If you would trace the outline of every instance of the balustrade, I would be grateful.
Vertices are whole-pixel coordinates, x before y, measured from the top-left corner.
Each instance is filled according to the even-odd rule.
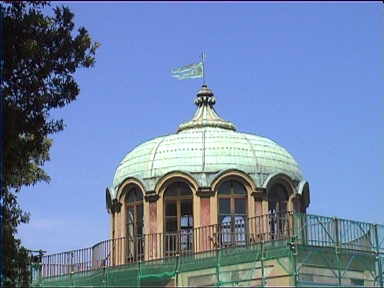
[[[244,247],[262,242],[284,240],[294,240],[298,244],[304,245],[338,247],[361,250],[377,250],[377,242],[374,238],[377,225],[347,220],[312,215],[284,213],[286,214],[273,214],[257,216],[243,220],[193,228],[170,233],[155,233],[126,238],[125,237],[103,241],[89,248],[70,251],[51,255],[43,256],[41,263],[41,277],[49,277],[88,271],[142,261],[156,260],[169,257],[190,255],[232,247]]]

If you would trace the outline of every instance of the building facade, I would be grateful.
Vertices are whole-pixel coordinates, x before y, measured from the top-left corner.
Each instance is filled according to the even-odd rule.
[[[39,287],[66,286],[86,287],[179,286],[196,287],[213,286],[217,287],[232,286],[270,287],[277,286],[370,286],[383,287],[384,245],[384,226],[342,219],[305,214],[310,202],[309,185],[293,157],[281,146],[267,138],[245,133],[238,132],[234,124],[219,117],[214,108],[215,100],[214,93],[204,84],[197,94],[195,101],[197,109],[191,121],[179,125],[176,133],[152,139],[138,146],[126,155],[117,168],[112,184],[106,190],[107,210],[110,216],[111,238],[88,248],[44,256],[39,263],[34,263],[34,286]]]
[[[112,186],[107,189],[107,201],[111,218],[111,237],[115,238],[157,233],[174,233],[178,231],[189,233],[193,228],[212,225],[223,226],[222,230],[234,233],[245,225],[246,220],[257,216],[285,214],[289,212],[305,212],[309,204],[309,184],[304,179],[297,163],[285,149],[269,139],[255,135],[237,132],[234,124],[220,118],[214,110],[215,98],[212,91],[204,84],[197,94],[195,102],[197,110],[192,120],[179,126],[177,133],[153,139],[138,146],[124,158],[117,169]],[[271,226],[271,238],[274,232],[280,233]],[[259,238],[263,236],[254,234]]]

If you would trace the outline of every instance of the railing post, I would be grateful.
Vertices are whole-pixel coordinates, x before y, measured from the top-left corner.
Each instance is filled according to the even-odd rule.
[[[305,242],[306,236],[305,237],[306,233],[305,229],[308,229],[306,224],[305,224],[307,221],[307,217],[305,214],[298,212],[294,213],[293,214],[293,225],[294,235],[296,239],[296,243],[300,243],[302,246]]]
[[[291,216],[292,222],[292,236],[295,237],[296,241],[296,243],[301,243],[300,240],[302,240],[303,237],[298,235],[300,234],[298,233],[302,233],[302,223],[301,214],[297,212],[292,212]]]
[[[112,260],[111,262],[112,266],[115,266],[116,261],[115,257],[116,258],[115,243],[115,239],[113,238],[111,242],[112,248],[112,257],[111,261]]]
[[[178,284],[179,273],[180,257],[181,257],[180,252],[176,257],[176,261],[175,274],[176,278],[175,276],[175,285],[176,287],[180,286]]]
[[[288,211],[285,216],[286,220],[285,220],[287,228],[286,229],[286,233],[287,239],[290,239],[292,236],[292,219],[291,214],[292,216],[292,211]]]
[[[41,283],[42,277],[43,279],[42,274],[42,270],[43,264],[41,259],[41,262],[37,264],[37,271],[38,269],[37,278],[37,282],[40,283]]]
[[[340,244],[339,233],[339,222],[338,218],[334,217],[333,216],[334,228],[334,235],[335,247],[338,248],[339,248]]]
[[[380,287],[383,288],[384,285],[383,280],[383,271],[382,262],[380,256],[380,242],[378,232],[378,226],[376,223],[374,226],[375,237],[376,247],[376,259],[378,263],[378,272],[379,276],[378,278]]]
[[[70,265],[71,269],[71,273],[75,272],[74,271],[74,266],[73,268],[74,264],[73,261],[74,263],[73,258],[74,258],[73,251],[71,251],[71,267]]]
[[[216,276],[217,284],[220,284],[220,252],[219,245],[216,245],[216,251],[215,249],[216,255],[216,259],[217,263],[216,264]],[[220,228],[219,226],[220,224],[217,224],[217,228],[219,232],[220,230]],[[218,233],[218,241],[220,238],[220,234],[221,232]],[[220,285],[219,286],[220,288]]]
[[[339,228],[339,222],[338,218],[334,217],[333,216],[334,227],[334,231],[335,251],[337,264],[338,280],[338,286],[341,287],[341,267],[340,254],[339,256],[340,251],[339,247],[340,247]]]
[[[297,256],[298,252],[297,251],[297,247],[296,243],[295,236],[292,236],[289,241],[289,246],[292,269],[291,274],[292,272],[293,278],[293,286],[295,287],[297,286],[298,276],[299,274],[297,270]]]
[[[265,287],[265,279],[264,262],[264,238],[261,242],[261,256],[260,260],[261,264],[261,287]]]

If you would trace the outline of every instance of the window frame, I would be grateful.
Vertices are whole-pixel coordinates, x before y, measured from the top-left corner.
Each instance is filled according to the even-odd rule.
[[[269,232],[271,239],[276,240],[283,239],[289,235],[288,226],[288,204],[290,195],[290,191],[284,183],[280,182],[274,182],[270,187],[267,196],[269,224]],[[280,195],[273,195],[275,191],[277,185],[281,191]],[[274,207],[272,210],[271,203],[274,203]],[[274,197],[272,199],[271,195]]]
[[[140,259],[144,259],[144,198],[141,189],[135,186],[131,187],[124,187],[125,221],[126,249],[126,256],[127,262],[131,262]],[[129,201],[128,197],[132,191],[135,193],[134,201]],[[132,209],[133,213],[133,219],[131,219],[129,210]],[[139,209],[141,209],[142,213],[141,219],[139,219]],[[130,230],[132,228],[133,233],[131,235]]]
[[[217,219],[219,234],[219,240],[220,246],[228,246],[239,245],[239,242],[244,242],[246,245],[248,241],[248,203],[249,199],[248,194],[246,187],[243,182],[237,179],[226,179],[221,182],[218,186],[217,191]],[[221,213],[220,199],[229,199],[229,213]],[[240,199],[244,200],[244,213],[236,213],[236,200]],[[236,229],[238,229],[236,221],[236,217],[242,217],[244,222],[243,225],[244,232],[236,232]],[[230,184],[230,193],[222,193],[221,189],[228,181]],[[244,193],[236,193],[234,184],[235,182],[242,187]],[[223,220],[227,217],[230,217],[230,227],[227,227],[228,224],[223,224]],[[229,232],[223,232],[223,229],[230,229],[229,233],[230,233],[229,241],[223,239],[228,237],[224,235]],[[238,236],[243,237],[245,240],[239,240],[235,238]]]
[[[193,251],[193,238],[194,218],[193,209],[194,205],[193,200],[193,192],[189,184],[183,181],[175,181],[168,185],[165,189],[163,195],[163,215],[164,219],[163,223],[164,239],[164,252],[166,256],[170,256],[180,252],[189,251]],[[184,227],[182,225],[182,202],[190,201],[191,206],[188,224],[191,224]],[[176,215],[167,216],[167,205],[170,201],[176,204]],[[172,220],[176,219],[176,231],[168,231],[167,228],[168,220]],[[187,246],[185,250],[181,247],[184,243],[182,238],[184,233],[186,236],[186,244]],[[177,186],[173,189],[176,189],[176,195],[167,195],[173,187],[171,186]],[[184,194],[187,190],[188,195]],[[182,186],[186,188],[184,191]],[[190,223],[190,218],[193,221]]]

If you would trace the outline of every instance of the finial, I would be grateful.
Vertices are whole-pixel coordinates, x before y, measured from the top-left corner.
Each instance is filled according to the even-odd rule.
[[[199,107],[203,105],[209,105],[211,108],[215,103],[216,101],[212,90],[208,88],[206,84],[203,84],[201,88],[198,92],[197,94],[197,98],[195,99],[194,103]]]
[[[213,107],[216,101],[213,91],[204,83],[197,93],[197,96],[194,102],[198,107],[193,118],[189,121],[180,125],[178,129],[178,132],[189,129],[198,128],[208,127],[212,127],[226,129],[236,131],[235,125],[230,122],[224,120],[218,115]]]

